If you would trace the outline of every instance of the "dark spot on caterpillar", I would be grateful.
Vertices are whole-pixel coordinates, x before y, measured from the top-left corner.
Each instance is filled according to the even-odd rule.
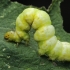
[[[5,37],[4,35],[4,39],[8,40],[9,36],[10,35],[6,35]]]

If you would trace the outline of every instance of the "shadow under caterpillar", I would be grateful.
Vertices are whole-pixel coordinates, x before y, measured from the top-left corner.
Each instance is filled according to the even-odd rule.
[[[25,8],[27,9],[23,10],[23,12],[19,14],[19,15],[16,20],[16,27],[15,31],[10,31],[5,34],[4,38],[9,41],[20,42],[23,40],[25,40],[27,43],[29,40],[29,36],[28,31],[29,31],[31,27],[36,30],[34,34],[34,38],[37,42],[38,41],[39,48],[38,51],[40,55],[45,55],[50,56],[48,57],[52,60],[65,61],[70,61],[70,43],[66,42],[63,42],[59,41],[55,35],[55,29],[53,25],[51,25],[51,20],[49,14],[42,10],[35,8]]]

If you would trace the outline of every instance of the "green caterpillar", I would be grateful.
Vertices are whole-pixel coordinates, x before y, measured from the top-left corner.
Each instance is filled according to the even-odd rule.
[[[9,41],[20,42],[23,40],[28,41],[29,41],[29,36],[28,31],[29,31],[31,27],[37,31],[34,33],[34,38],[37,42],[38,41],[39,48],[38,51],[40,55],[45,55],[50,56],[48,57],[52,60],[65,61],[70,61],[70,43],[67,42],[63,42],[59,41],[55,35],[55,29],[53,25],[51,25],[51,20],[49,15],[45,11],[35,8],[27,8],[20,14],[19,15],[16,20],[16,27],[15,31],[10,31],[5,34],[4,38]]]

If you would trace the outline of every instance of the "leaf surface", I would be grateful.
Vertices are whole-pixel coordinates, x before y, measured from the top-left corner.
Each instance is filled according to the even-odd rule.
[[[16,2],[12,2],[8,0],[0,0],[0,70],[69,70],[70,68],[70,63],[66,62],[64,62],[50,61],[47,57],[43,56],[45,57],[40,57],[38,54],[37,49],[38,51],[38,45],[36,41],[34,41],[33,37],[34,31],[32,28],[29,33],[30,37],[30,39],[29,46],[27,46],[23,43],[22,43],[17,46],[16,43],[8,42],[4,40],[4,36],[5,32],[12,30],[15,30],[15,21],[17,17],[25,8],[29,7],[30,6],[26,6]],[[65,32],[63,29],[63,25],[62,27],[63,22],[60,9],[60,2],[61,4],[62,0],[52,0],[52,3],[50,7],[46,10],[45,8],[40,8],[43,10],[48,11],[49,14],[51,18],[52,22],[52,23],[55,27],[56,31],[56,35],[58,38],[59,39],[62,41],[68,41],[69,43],[70,37],[69,38],[70,34]]]

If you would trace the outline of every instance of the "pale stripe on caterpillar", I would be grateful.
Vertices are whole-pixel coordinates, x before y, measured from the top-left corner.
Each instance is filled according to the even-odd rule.
[[[53,25],[51,25],[51,20],[49,14],[42,10],[35,8],[27,8],[24,10],[23,11],[21,14],[20,13],[16,20],[16,27],[15,31],[10,31],[5,34],[4,38],[9,41],[20,42],[23,40],[28,41],[29,41],[29,37],[28,32],[29,31],[31,27],[35,29],[36,31],[34,34],[34,38],[37,42],[38,40],[39,50],[38,51],[40,55],[45,55],[50,56],[48,57],[52,60],[65,61],[70,61],[70,43],[66,42],[63,42],[59,41],[55,35],[55,29]]]

